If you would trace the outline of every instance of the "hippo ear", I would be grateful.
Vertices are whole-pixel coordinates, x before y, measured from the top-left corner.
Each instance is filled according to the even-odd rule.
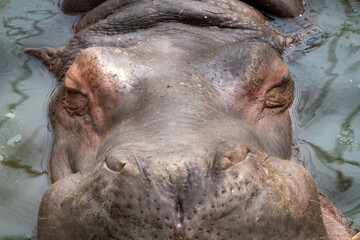
[[[62,10],[66,13],[81,13],[86,12],[91,10],[102,3],[106,1],[107,0],[62,0],[61,5]]]
[[[304,9],[303,0],[242,0],[245,2],[265,12],[273,15],[278,17],[289,18],[296,17],[300,15],[304,12]]]
[[[24,50],[25,53],[32,55],[38,58],[39,59],[48,67],[50,71],[56,75],[58,75],[59,72],[62,66],[61,60],[60,59],[59,52],[60,48],[47,48],[33,49],[29,48]]]

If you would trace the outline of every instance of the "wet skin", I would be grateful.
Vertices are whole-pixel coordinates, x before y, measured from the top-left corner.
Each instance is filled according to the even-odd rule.
[[[293,84],[286,65],[281,58],[282,52],[292,39],[275,33],[265,25],[265,17],[248,5],[235,1],[224,1],[219,5],[202,2],[192,2],[193,6],[178,13],[185,5],[176,1],[150,5],[144,1],[147,10],[141,16],[148,19],[145,27],[122,21],[138,14],[138,5],[105,17],[103,10],[114,1],[107,1],[87,14],[100,14],[104,20],[94,23],[92,18],[82,17],[75,27],[78,33],[67,46],[56,49],[27,50],[40,58],[60,79],[50,107],[50,118],[54,133],[54,142],[50,163],[51,178],[53,183],[44,196],[39,211],[37,239],[318,239],[327,237],[321,214],[317,189],[309,173],[302,167],[290,161],[291,127],[289,108],[293,99]],[[165,19],[162,14],[173,12],[184,16]],[[236,14],[244,14],[236,20],[226,4],[231,5]],[[205,23],[198,26],[192,22],[196,19],[204,19]],[[230,12],[218,17],[221,8]],[[234,21],[224,20],[227,15]],[[125,26],[134,26],[131,31]],[[207,15],[198,16],[201,11]],[[151,7],[158,11],[152,13]]]

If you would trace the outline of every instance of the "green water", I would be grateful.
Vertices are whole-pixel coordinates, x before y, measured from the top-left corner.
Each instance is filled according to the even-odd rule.
[[[313,176],[319,187],[336,205],[353,224],[354,229],[360,231],[360,17],[360,1],[340,0],[313,0],[307,2],[311,9],[306,12],[301,20],[296,20],[297,24],[307,31],[315,27],[322,29],[323,35],[317,35],[311,38],[305,38],[308,46],[303,46],[288,57],[290,71],[296,84],[296,97],[292,110],[292,117],[295,136],[294,159],[306,166]],[[285,25],[280,20],[277,24],[285,31],[297,30],[292,25]]]
[[[296,84],[296,97],[292,110],[294,134],[294,160],[306,166],[315,178],[319,188],[331,198],[357,229],[360,224],[360,59],[360,1],[330,0],[307,0],[311,10],[307,11],[302,18],[284,22],[278,19],[274,24],[283,32],[309,31],[315,27],[321,28],[320,34],[305,38],[304,44],[290,54],[287,59],[291,73]],[[56,0],[0,0],[0,239],[24,239],[32,236],[36,222],[37,211],[41,197],[48,186],[47,165],[52,136],[48,128],[47,113],[50,94],[56,85],[56,80],[38,61],[23,54],[21,49],[29,47],[58,46],[67,43],[73,34],[71,28],[76,17],[63,15],[59,10]]]
[[[47,165],[52,139],[51,133],[48,129],[47,112],[50,93],[56,85],[56,80],[40,63],[22,53],[22,49],[27,47],[56,46],[66,43],[72,36],[71,28],[74,18],[69,18],[59,11],[55,0],[0,0],[0,239],[16,239],[30,237],[33,233],[40,199],[48,186]]]

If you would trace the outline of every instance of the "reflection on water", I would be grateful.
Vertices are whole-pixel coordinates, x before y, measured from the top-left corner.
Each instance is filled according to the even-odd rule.
[[[360,28],[359,21],[360,1],[336,0],[307,0],[310,6],[303,17],[286,21],[276,20],[274,24],[284,33],[297,33],[303,36],[303,44],[288,56],[289,67],[296,84],[296,98],[292,110],[293,126],[295,133],[294,159],[306,166],[315,178],[320,189],[331,198],[350,220],[354,222],[354,226],[360,226],[360,153]],[[38,61],[23,54],[22,49],[28,47],[59,46],[68,42],[72,34],[71,27],[77,16],[66,16],[59,11],[56,0],[0,0],[0,151],[0,240],[9,239],[26,239],[32,235],[35,225],[39,200],[48,186],[46,169],[52,137],[48,129],[47,116],[49,97],[57,82]],[[314,34],[310,35],[303,34],[310,31]]]
[[[36,222],[37,211],[41,197],[48,186],[47,165],[52,138],[48,129],[47,112],[50,93],[55,86],[56,81],[38,61],[22,53],[22,49],[27,47],[58,46],[67,42],[72,36],[71,27],[75,17],[66,16],[59,11],[56,0],[0,0],[0,112],[0,239],[25,239],[32,236]]]
[[[314,28],[320,28],[324,35],[317,35],[310,41],[311,45],[304,44],[288,57],[290,71],[296,84],[296,97],[292,109],[293,126],[295,134],[294,160],[305,165],[312,174],[320,189],[335,202],[338,207],[353,224],[353,228],[360,230],[360,109],[360,29],[359,25],[360,1],[316,0],[307,0],[310,7],[302,19],[293,20],[292,25],[280,20],[276,21],[275,25],[281,28],[283,32],[293,33],[300,31],[307,32]]]

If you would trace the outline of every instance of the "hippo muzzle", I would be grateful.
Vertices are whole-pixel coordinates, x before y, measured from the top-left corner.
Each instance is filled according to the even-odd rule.
[[[54,142],[50,163],[51,179],[53,183],[44,196],[39,210],[37,239],[278,239],[319,239],[327,236],[321,216],[316,186],[308,172],[300,166],[290,162],[292,137],[289,108],[293,100],[293,84],[287,67],[281,58],[281,53],[292,40],[273,31],[265,25],[265,17],[250,6],[234,0],[220,1],[169,1],[107,1],[80,19],[75,28],[78,33],[67,46],[55,49],[27,50],[40,58],[61,79],[54,93],[49,113],[54,133]],[[111,13],[103,15],[111,7]]]
[[[44,197],[39,217],[39,232],[44,239],[107,239],[277,239],[290,239],[294,238],[316,239],[323,234],[312,221],[322,222],[318,212],[316,188],[307,172],[295,164],[274,158],[252,148],[242,161],[235,157],[243,157],[242,146],[224,142],[208,168],[183,166],[180,161],[162,165],[160,159],[154,156],[152,168],[147,170],[144,157],[149,155],[135,155],[132,151],[116,150],[107,154],[106,160],[98,164],[88,175],[77,174],[55,183]],[[166,160],[179,159],[170,153]],[[188,156],[183,156],[183,162],[190,162]],[[65,185],[69,192],[62,192]],[[54,201],[59,203],[54,205]]]

